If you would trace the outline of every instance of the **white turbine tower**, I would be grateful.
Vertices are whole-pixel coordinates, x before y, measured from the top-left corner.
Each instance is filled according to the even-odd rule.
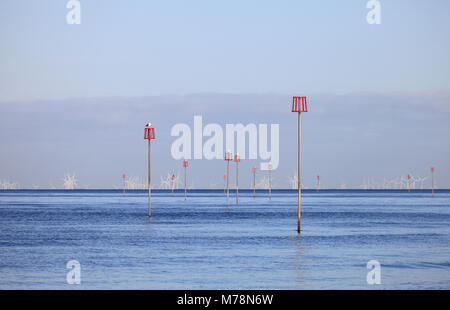
[[[420,179],[419,183],[420,181],[420,189],[424,189],[424,181],[428,179],[428,177],[419,177]]]
[[[5,190],[12,190],[17,189],[19,188],[19,184],[16,182],[12,182],[5,180],[0,180],[0,189]]]
[[[297,189],[298,185],[297,177],[297,173],[295,173],[293,177],[288,177],[291,190],[292,189]]]
[[[160,183],[159,188],[162,189],[171,189],[171,181],[172,183],[170,176],[169,176],[165,178],[164,179],[161,175],[160,177]]]
[[[172,189],[172,185],[174,188],[175,189],[180,189],[178,188],[182,185],[181,184],[180,176],[175,176],[175,173],[173,172],[168,172],[167,176],[164,179],[161,175],[160,180],[160,184],[159,188],[162,189]],[[172,178],[173,176],[173,180]]]

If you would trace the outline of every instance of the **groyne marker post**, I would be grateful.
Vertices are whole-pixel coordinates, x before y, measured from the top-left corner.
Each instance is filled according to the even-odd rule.
[[[269,163],[268,166],[269,182],[269,200],[271,200],[271,174],[272,168],[273,168],[271,163]]]
[[[186,160],[183,161],[184,172],[185,194],[185,202],[187,198],[187,173],[188,161]]]
[[[151,127],[151,123],[148,123],[146,129],[145,127],[145,132],[144,139],[148,139],[148,217],[151,217],[151,140],[155,139],[155,132],[154,128]]]
[[[125,195],[126,180],[126,174],[124,174],[122,175],[123,183],[123,195]]]
[[[254,199],[255,199],[256,183],[256,167],[253,167],[253,183],[254,187],[253,185],[254,189]]]
[[[300,235],[301,229],[301,112],[307,112],[307,103],[306,96],[294,96],[292,106],[292,112],[298,113],[298,225],[297,230]]]

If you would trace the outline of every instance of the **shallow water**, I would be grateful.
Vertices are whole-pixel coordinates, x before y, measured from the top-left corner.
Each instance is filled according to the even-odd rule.
[[[251,191],[239,191],[239,205],[235,205],[235,195],[231,193],[229,210],[222,190],[192,191],[184,203],[184,192],[152,191],[152,218],[147,217],[147,193],[143,191],[128,191],[125,196],[119,191],[0,191],[0,289],[450,289],[450,191],[440,190],[433,199],[429,191],[380,191],[346,190],[313,192],[305,191],[302,195],[302,235],[297,235],[297,195],[295,191],[273,191],[271,201],[265,191],[258,192],[255,201]],[[66,262],[77,259],[81,265],[81,285],[69,285],[66,281]],[[369,285],[365,279],[369,269],[365,266],[369,260],[378,260],[381,265],[381,285]]]

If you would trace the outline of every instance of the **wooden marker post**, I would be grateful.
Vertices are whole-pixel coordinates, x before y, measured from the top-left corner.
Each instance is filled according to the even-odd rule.
[[[306,96],[301,97],[295,96],[293,97],[292,112],[298,113],[298,225],[297,230],[300,235],[301,229],[301,112],[307,112],[307,103]]]
[[[148,217],[151,217],[151,141],[149,138],[148,143]]]
[[[301,112],[299,112],[298,115],[298,226],[297,230],[300,235],[301,229]]]
[[[151,123],[147,123],[147,128],[145,128],[145,134],[144,139],[148,139],[148,217],[151,217],[151,140],[156,138],[155,137],[155,133],[154,128],[151,128]]]

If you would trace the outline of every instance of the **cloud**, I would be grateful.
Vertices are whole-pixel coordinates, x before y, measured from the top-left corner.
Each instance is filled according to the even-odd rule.
[[[155,179],[173,169],[180,169],[179,163],[170,157],[170,147],[175,138],[170,136],[170,129],[177,123],[185,123],[193,127],[193,115],[202,115],[204,124],[216,123],[224,127],[226,123],[255,123],[280,124],[280,166],[273,174],[281,181],[294,174],[296,159],[296,145],[297,123],[295,115],[291,111],[291,95],[275,94],[228,94],[203,93],[199,94],[136,97],[73,98],[65,100],[45,100],[22,102],[0,102],[0,163],[1,179],[17,180],[23,186],[49,186],[52,180],[60,180],[66,171],[74,171],[82,182],[90,184],[91,188],[111,188],[121,183],[121,173],[145,177],[146,153],[143,129],[146,122],[152,121],[156,129],[157,138],[154,142]],[[419,174],[426,174],[430,164],[440,167],[440,185],[449,187],[450,163],[438,154],[450,154],[448,139],[450,132],[449,93],[435,91],[419,93],[353,93],[341,95],[323,94],[312,94],[308,96],[308,112],[302,117],[304,177],[305,184],[314,183],[314,177],[319,171],[323,178],[323,186],[339,187],[343,179],[349,187],[359,185],[364,176],[382,177],[415,171]],[[196,186],[208,188],[211,183],[221,184],[223,175],[222,161],[202,161],[193,162],[195,172],[192,176]],[[242,162],[243,171],[250,170],[257,162]],[[243,173],[243,187],[252,180]],[[289,183],[280,181],[279,187],[288,187]]]

